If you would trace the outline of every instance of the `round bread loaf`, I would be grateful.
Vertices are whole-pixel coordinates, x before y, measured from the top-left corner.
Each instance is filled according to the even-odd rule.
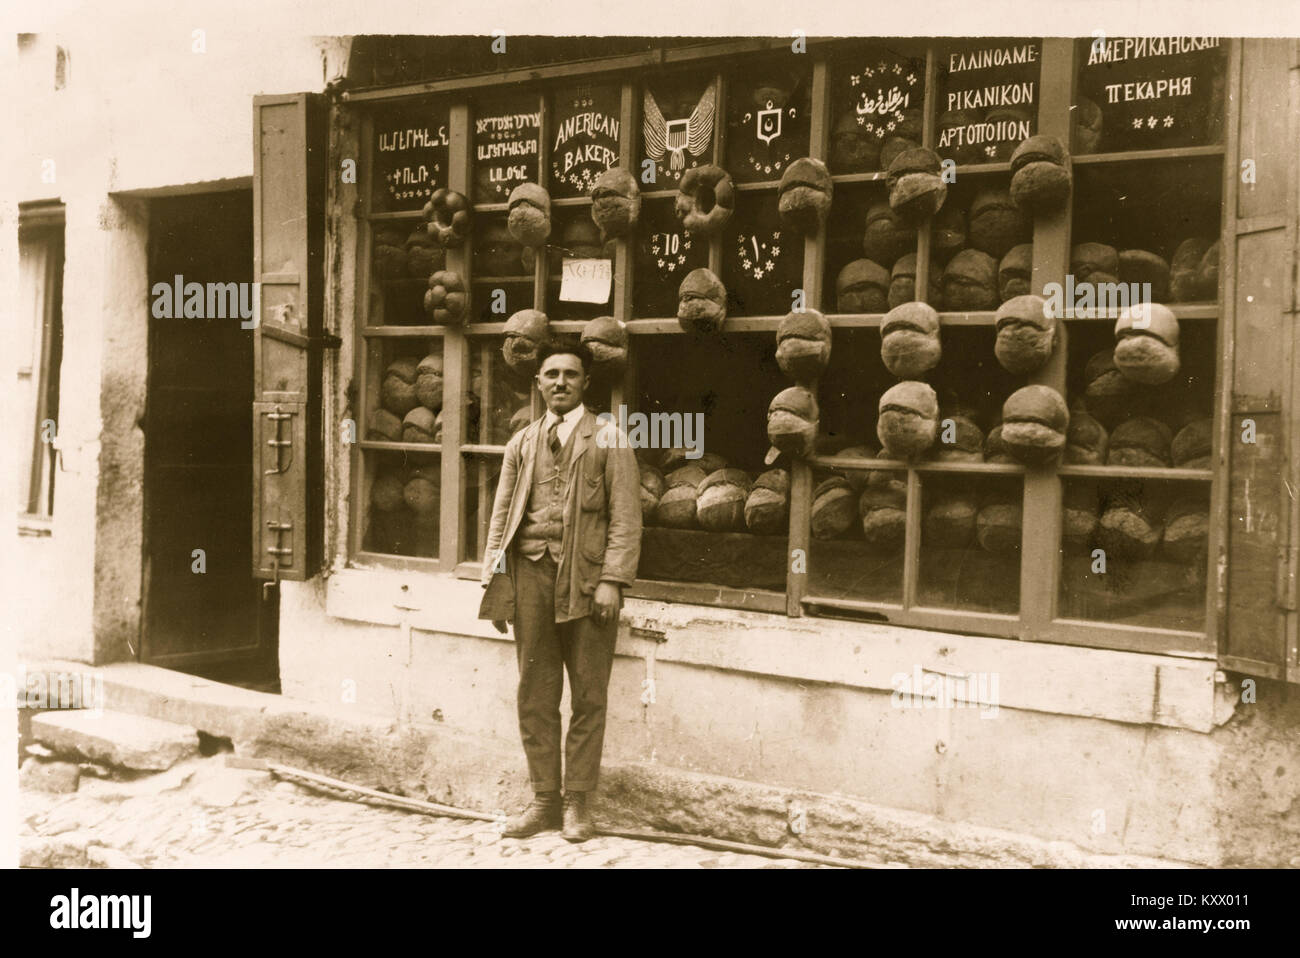
[[[1031,289],[1032,263],[1032,244],[1025,243],[1015,246],[1003,257],[998,267],[998,286],[1000,298],[1004,303],[1015,297],[1029,294]]]
[[[1157,510],[1139,493],[1122,493],[1109,495],[1096,532],[1096,543],[1110,557],[1133,560],[1143,560],[1151,557],[1161,539],[1162,529]]]
[[[590,374],[593,380],[600,383],[607,383],[617,381],[626,369],[628,354],[628,336],[625,325],[611,316],[602,316],[591,319],[585,326],[581,335],[581,342],[590,350],[593,360]]]
[[[415,393],[421,405],[436,413],[441,410],[443,403],[443,356],[439,353],[431,353],[420,360],[417,369],[417,376],[415,386]]]
[[[918,223],[932,216],[943,206],[946,196],[946,186],[941,177],[941,160],[937,153],[927,148],[917,147],[903,151],[894,157],[888,169],[887,179],[890,206],[905,222]]]
[[[525,270],[521,256],[521,248],[510,233],[506,222],[503,218],[494,217],[486,220],[481,227],[475,230],[473,253],[474,272],[476,277],[480,274],[490,276],[515,276],[523,274]]]
[[[830,165],[839,173],[871,171],[879,167],[881,141],[872,133],[865,131],[864,127],[858,124],[856,114],[851,111],[840,116],[831,134],[829,152]]]
[[[863,255],[868,259],[888,269],[892,267],[899,257],[916,249],[917,235],[915,227],[908,226],[892,209],[886,201],[870,204],[866,214],[866,222],[862,245]]]
[[[955,203],[946,203],[931,221],[931,248],[932,264],[942,265],[947,263],[953,256],[967,245],[967,212]],[[932,272],[937,276],[940,270],[932,266]]]
[[[788,471],[781,469],[773,469],[760,474],[755,481],[745,502],[744,513],[745,524],[751,533],[762,535],[777,535],[788,533],[790,480]]]
[[[917,258],[917,253],[908,253],[898,259],[894,265],[890,279],[887,301],[887,308],[892,308],[917,300],[915,281]],[[927,303],[936,309],[942,308],[942,289],[940,281],[940,271],[933,262],[929,273]]]
[[[666,475],[665,480],[666,489],[660,499],[655,515],[657,524],[674,528],[693,528],[697,526],[697,502],[699,486],[705,481],[706,475],[700,467],[691,465],[682,467]]]
[[[776,335],[776,357],[778,365],[784,374],[798,383],[805,384],[814,382],[821,377],[829,361],[831,352],[831,327],[825,317],[817,310],[808,309],[789,313],[780,322]]]
[[[1067,484],[1063,497],[1062,514],[1062,547],[1069,551],[1083,551],[1088,549],[1097,530],[1099,511],[1099,506],[1095,490],[1086,485],[1074,484]]]
[[[1171,432],[1164,423],[1151,417],[1139,416],[1127,420],[1116,427],[1110,437],[1107,464],[1115,466],[1144,467],[1168,467],[1170,463]]]
[[[745,504],[751,489],[751,479],[743,470],[727,468],[710,473],[699,486],[697,492],[696,515],[698,523],[706,530],[714,532],[741,531],[745,528]]]
[[[729,463],[721,455],[696,449],[690,449],[683,446],[663,450],[658,462],[658,467],[665,475],[687,465],[697,466],[707,475],[728,467]]]
[[[551,204],[549,195],[546,190],[536,183],[520,183],[511,193],[508,199],[508,228],[512,236],[523,246],[532,247],[541,246],[551,233]]]
[[[1145,250],[1129,249],[1118,252],[1119,278],[1124,285],[1136,284],[1141,287],[1144,294],[1139,301],[1154,302],[1161,302],[1168,298],[1170,283],[1170,268],[1168,263],[1157,254]]]
[[[1005,463],[1012,464],[1018,462],[1010,453],[1002,439],[1003,424],[997,424],[991,429],[986,438],[984,446],[984,461],[992,463]]]
[[[1174,436],[1171,446],[1171,456],[1174,467],[1194,469],[1209,469],[1212,463],[1213,419],[1206,418],[1191,422]]]
[[[1145,404],[1139,385],[1123,375],[1115,365],[1112,348],[1093,353],[1085,365],[1085,400],[1088,411],[1101,423],[1111,429],[1124,420],[1140,413]]]
[[[512,436],[516,433],[526,428],[532,421],[532,414],[531,405],[525,405],[515,410],[511,416],[509,422],[509,431]]]
[[[833,182],[825,163],[817,159],[803,157],[790,162],[781,178],[778,190],[778,211],[783,227],[799,234],[812,234],[817,232],[824,223],[831,204],[833,193]]]
[[[437,512],[440,492],[440,471],[438,465],[426,467],[420,467],[411,471],[403,489],[403,497],[407,506],[419,516],[428,516]]]
[[[997,279],[998,263],[992,256],[977,249],[966,249],[955,255],[948,263],[942,275],[943,304],[950,311],[976,311],[995,309],[999,302]]]
[[[1027,294],[1009,299],[998,308],[995,320],[996,333],[995,356],[1002,367],[1014,375],[1027,375],[1040,369],[1046,364],[1054,349],[1057,335],[1057,319],[1050,314],[1047,300],[1035,295]]]
[[[919,456],[932,446],[937,436],[938,420],[938,401],[934,389],[924,382],[906,381],[894,385],[880,397],[877,425],[877,437],[891,458],[906,460]]]
[[[1062,143],[1055,137],[1040,134],[1031,136],[1016,147],[1010,158],[1011,173],[1010,196],[1021,208],[1032,214],[1044,214],[1059,210],[1069,198],[1072,180],[1072,166],[1069,154]]]
[[[591,189],[592,209],[592,220],[600,230],[603,238],[623,237],[629,234],[638,222],[641,205],[639,186],[636,177],[622,167],[611,167],[596,176]]]
[[[1165,518],[1162,549],[1165,556],[1172,561],[1184,564],[1205,563],[1208,554],[1209,520],[1208,508],[1204,500],[1196,497],[1185,497],[1176,500],[1171,504]]]
[[[1217,241],[1209,247],[1198,265],[1196,283],[1199,298],[1209,300],[1217,299],[1218,287],[1219,265],[1221,243]]]
[[[1070,270],[1074,277],[1076,289],[1082,284],[1114,284],[1118,282],[1119,261],[1118,254],[1114,247],[1104,244],[1092,242],[1084,242],[1071,247]]]
[[[939,116],[937,124],[939,136],[938,143],[944,143],[948,138],[953,141],[951,146],[945,148],[946,155],[960,164],[977,164],[983,162],[985,158],[979,145],[970,142],[967,136],[946,136],[954,131],[982,123],[983,115],[980,110],[947,110]]]
[[[1067,436],[1064,461],[1068,464],[1095,465],[1102,465],[1106,463],[1109,443],[1108,433],[1102,424],[1090,414],[1076,409],[1071,412]]]
[[[715,274],[707,268],[700,267],[688,273],[680,285],[677,317],[682,328],[687,332],[701,334],[718,332],[723,326],[727,312],[727,295],[725,287]]]
[[[908,150],[921,147],[919,131],[915,138],[895,135],[887,137],[882,146],[880,157],[881,168],[886,170],[900,154]]]
[[[654,466],[646,463],[639,463],[640,483],[640,498],[643,522],[647,525],[653,523],[661,498],[667,488],[663,474]]]
[[[848,481],[840,476],[832,476],[819,484],[814,491],[811,512],[811,525],[813,537],[820,539],[841,538],[852,529],[857,519],[857,497]]]
[[[1103,115],[1099,106],[1094,101],[1079,95],[1072,111],[1071,150],[1076,156],[1097,152],[1103,132]]]
[[[865,470],[836,467],[836,473],[844,476],[856,492],[860,493],[867,484],[871,471]],[[838,450],[836,455],[843,458],[874,459],[880,454],[878,449],[864,445],[851,445]]]
[[[538,352],[550,336],[547,315],[536,309],[524,309],[513,314],[507,321],[504,328],[503,357],[510,368],[520,375],[533,376],[538,370]]]
[[[381,402],[384,407],[395,415],[402,417],[419,403],[416,387],[418,361],[407,356],[393,361],[387,368],[381,386]]]
[[[889,270],[868,259],[857,259],[849,263],[839,272],[836,282],[836,308],[838,313],[881,313],[886,311],[892,290]]]
[[[405,478],[399,470],[386,470],[377,475],[371,487],[371,501],[375,508],[383,512],[392,512],[404,508],[404,492]]]
[[[1170,296],[1174,302],[1183,302],[1201,298],[1199,271],[1201,263],[1213,243],[1210,239],[1195,237],[1184,240],[1176,249],[1170,265]]]
[[[405,248],[405,238],[400,231],[390,228],[384,228],[376,231],[373,242],[372,260],[375,273],[379,279],[399,279],[407,276],[407,258]]]
[[[996,274],[996,262],[1006,255],[1014,246],[1032,241],[1033,222],[1016,204],[1008,192],[987,188],[977,193],[971,204],[967,235],[970,246],[991,256],[995,263],[993,270]]]
[[[898,473],[873,472],[871,479],[859,497],[858,508],[865,541],[875,551],[886,554],[895,552],[903,546],[906,533],[906,512],[907,498],[905,482],[898,478]]]
[[[430,443],[434,441],[436,415],[429,408],[419,405],[408,412],[403,421],[402,441],[414,443]]]
[[[937,366],[941,357],[940,322],[939,315],[932,306],[919,302],[905,302],[891,309],[884,318],[881,327],[881,356],[884,364],[891,374],[901,379],[917,379]]]
[[[955,411],[941,412],[938,433],[938,439],[931,451],[931,458],[937,461],[952,462],[982,462],[985,439],[984,433],[976,423],[970,413]]]
[[[471,231],[473,215],[472,205],[464,194],[445,187],[441,187],[435,190],[421,211],[426,220],[426,230],[435,242],[443,247],[454,248],[461,247]]]
[[[1180,367],[1179,345],[1180,333],[1178,321],[1172,310],[1158,303],[1143,303],[1123,309],[1115,327],[1116,346],[1114,352],[1114,364],[1125,377],[1140,384],[1155,385],[1166,383],[1176,375]]]
[[[376,409],[368,419],[367,440],[396,442],[401,441],[402,427],[402,419],[386,409]]]
[[[417,228],[408,235],[405,242],[406,265],[408,276],[418,279],[427,279],[434,271],[442,269],[445,263],[445,250],[433,243],[426,230],[422,226]]]
[[[428,276],[429,286],[424,295],[423,304],[426,314],[434,325],[459,324],[464,320],[467,304],[467,298],[464,281],[459,273],[440,269],[433,272]]]
[[[1065,401],[1057,391],[1045,385],[1036,384],[1023,387],[1010,395],[1003,405],[1001,442],[1012,456],[1023,463],[1034,465],[1048,462],[1063,450],[1069,422],[1069,413]]]
[[[927,506],[922,526],[922,543],[924,547],[944,549],[963,549],[968,547],[974,539],[978,509],[974,498],[966,492],[950,492],[939,495]]]
[[[995,497],[986,501],[981,507],[976,518],[976,540],[980,547],[991,554],[1008,555],[1018,553],[1021,549],[1023,517],[1021,503],[1008,501],[1001,497]]]
[[[769,406],[767,422],[767,435],[773,448],[796,458],[804,458],[812,453],[818,426],[819,413],[816,399],[809,390],[801,386],[794,386],[781,391],[772,400]]]

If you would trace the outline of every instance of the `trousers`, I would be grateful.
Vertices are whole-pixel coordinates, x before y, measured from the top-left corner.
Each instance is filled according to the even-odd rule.
[[[566,791],[592,791],[597,786],[606,722],[607,694],[617,630],[617,620],[603,626],[589,616],[561,623],[555,623],[555,596],[557,565],[548,552],[534,561],[515,552],[511,564],[515,595],[514,630],[519,676],[517,703],[519,725],[533,791],[544,792],[560,790],[562,780]],[[561,775],[561,723],[560,708],[565,670],[570,680],[571,717],[564,745],[564,769]]]

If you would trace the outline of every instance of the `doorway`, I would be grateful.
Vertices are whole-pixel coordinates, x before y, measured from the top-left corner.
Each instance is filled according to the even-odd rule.
[[[157,303],[156,283],[183,290],[189,284],[253,283],[253,209],[250,189],[157,198],[150,205],[148,264],[148,372],[145,416],[143,661],[225,682],[278,692],[278,594],[266,595],[251,572],[252,477],[253,329],[242,329],[239,314],[222,317],[206,298],[202,317],[186,315],[181,302]]]

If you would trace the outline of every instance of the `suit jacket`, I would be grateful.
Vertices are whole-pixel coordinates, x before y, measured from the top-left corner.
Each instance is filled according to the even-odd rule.
[[[596,586],[602,580],[630,586],[635,580],[639,560],[642,526],[639,466],[625,437],[614,422],[599,420],[587,409],[574,427],[573,445],[567,474],[561,550],[556,579],[568,578],[568,608],[556,608],[557,622],[589,615]],[[491,518],[481,580],[495,594],[508,587],[509,578],[500,574],[499,557],[506,554],[505,562],[514,561],[509,553],[524,516],[532,486],[538,436],[545,420],[544,416],[510,438],[505,451]],[[494,594],[492,603],[485,602],[479,617],[500,618],[491,612],[502,608]]]

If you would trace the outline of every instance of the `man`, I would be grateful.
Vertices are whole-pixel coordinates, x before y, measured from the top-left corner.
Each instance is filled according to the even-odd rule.
[[[586,800],[597,784],[606,718],[606,701],[623,587],[635,581],[641,542],[640,478],[635,456],[615,424],[598,420],[582,405],[593,357],[585,346],[550,345],[541,350],[537,382],[548,413],[511,438],[506,448],[490,524],[482,578],[489,590],[479,617],[491,618],[498,631],[506,633],[506,609],[512,613],[519,671],[518,718],[535,799],[524,812],[508,821],[505,836],[524,837],[562,826],[564,839],[583,842],[594,833]],[[561,777],[560,706],[565,668],[569,676],[572,709]]]

